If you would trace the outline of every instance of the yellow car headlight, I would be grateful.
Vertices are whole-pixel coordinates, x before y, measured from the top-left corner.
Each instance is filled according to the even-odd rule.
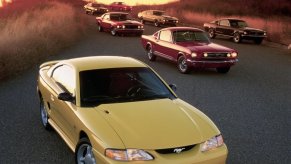
[[[105,155],[110,158],[114,160],[123,161],[142,161],[153,160],[153,158],[150,154],[143,150],[137,149],[106,149]]]
[[[212,138],[208,140],[203,143],[202,144],[201,151],[204,152],[214,149],[223,145],[224,143],[222,136],[223,135],[217,135],[219,136],[212,137]]]

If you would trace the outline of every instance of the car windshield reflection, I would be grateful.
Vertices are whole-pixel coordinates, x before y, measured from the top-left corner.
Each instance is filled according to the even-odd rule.
[[[165,13],[162,11],[155,11],[154,10],[153,15],[160,16],[161,16]]]
[[[208,43],[210,42],[208,37],[206,36],[208,35],[203,32],[197,31],[174,31],[173,34],[175,42],[201,42]]]
[[[232,27],[241,28],[248,27],[247,23],[245,21],[237,20],[231,20],[230,23]]]
[[[80,86],[81,102],[81,106],[96,106],[101,104],[112,103],[130,102],[137,101],[160,99],[168,98],[169,99],[174,99],[175,97],[164,84],[150,69],[146,68],[112,68],[110,69],[106,69],[92,70],[84,71],[80,72]]]
[[[120,21],[131,20],[132,18],[127,14],[111,14],[110,17],[111,20]]]

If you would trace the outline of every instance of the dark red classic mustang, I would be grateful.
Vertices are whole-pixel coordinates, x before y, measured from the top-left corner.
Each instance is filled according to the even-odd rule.
[[[234,50],[214,43],[211,43],[207,35],[203,30],[195,28],[187,27],[171,27],[169,28],[165,28],[157,32],[152,35],[142,35],[141,40],[142,44],[146,51],[148,57],[150,61],[155,61],[157,56],[173,61],[177,63],[178,70],[182,73],[188,73],[191,67],[202,68],[216,68],[217,72],[222,73],[227,73],[232,65],[233,65],[238,61],[237,57],[238,53]]]
[[[114,37],[117,33],[118,35],[125,34],[135,34],[139,36],[143,34],[144,28],[143,24],[137,21],[132,20],[129,14],[124,12],[109,12],[104,14],[100,17],[96,17],[96,22],[98,26],[98,29],[100,32],[105,31],[109,31]]]
[[[125,11],[130,12],[132,9],[132,7],[123,2],[115,2],[111,3],[108,7],[110,10],[115,11]]]

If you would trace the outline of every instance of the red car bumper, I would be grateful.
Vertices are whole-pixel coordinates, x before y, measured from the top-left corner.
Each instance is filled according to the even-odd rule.
[[[144,29],[116,29],[116,32],[119,34],[143,34]]]
[[[188,66],[192,67],[201,68],[216,68],[225,67],[229,67],[233,65],[237,62],[238,62],[238,59],[226,60],[221,61],[217,61],[201,60],[203,61],[189,60],[188,58],[187,62]]]

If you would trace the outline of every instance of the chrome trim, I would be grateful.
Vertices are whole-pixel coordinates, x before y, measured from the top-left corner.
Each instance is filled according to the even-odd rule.
[[[174,58],[165,54],[158,52],[159,51],[154,51],[154,54],[163,58],[169,59],[170,60],[174,60]]]
[[[202,61],[197,61],[193,60],[195,61],[188,59],[187,58],[187,62],[191,62],[192,64],[199,63],[214,64],[223,64],[228,63],[232,64],[238,62],[238,59],[223,61],[204,61],[206,60]]]
[[[120,28],[116,28],[116,31],[144,31],[144,29],[125,29],[127,28],[124,29]]]
[[[264,38],[268,36],[264,35],[247,35],[243,34],[240,36],[245,37],[253,37]]]

